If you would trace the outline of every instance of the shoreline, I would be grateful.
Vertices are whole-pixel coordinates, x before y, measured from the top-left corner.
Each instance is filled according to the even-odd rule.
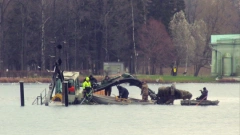
[[[240,81],[240,77],[224,77],[220,79],[216,78],[217,79],[210,77],[204,77],[206,78],[201,77],[194,80],[190,78],[184,79],[182,79],[182,76],[177,77],[177,76],[170,78],[164,79],[164,76],[159,79],[153,78],[155,77],[149,78],[149,76],[142,76],[140,77],[136,77],[141,81],[145,81],[148,83],[161,83],[166,84],[175,82],[178,83],[239,83]],[[51,82],[51,78],[40,78],[42,77],[36,78],[31,78],[9,77],[0,77],[0,83],[17,83],[21,81],[25,82],[26,83],[49,83]],[[103,80],[103,77],[101,76],[96,76],[96,80],[97,78],[98,82],[102,82],[100,81]],[[85,77],[80,77],[80,81],[81,83],[84,78]],[[209,79],[210,78],[212,79]]]

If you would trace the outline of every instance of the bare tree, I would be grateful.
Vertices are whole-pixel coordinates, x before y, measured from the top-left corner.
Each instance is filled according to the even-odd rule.
[[[4,38],[4,29],[5,31],[4,27],[5,23],[4,25],[5,21],[4,18],[6,11],[6,10],[8,7],[8,6],[12,0],[1,0],[0,3],[0,70],[4,67],[2,66],[3,62],[3,54],[4,50],[3,52]]]
[[[191,25],[191,23],[195,23],[194,22],[197,18],[197,17],[201,11],[205,9],[203,7],[202,10],[198,11],[200,10],[197,10],[197,8],[199,5],[199,0],[185,0],[186,6],[185,10],[186,14],[186,17],[188,21]]]
[[[44,70],[45,70],[45,24],[47,20],[46,17],[45,13],[46,7],[46,0],[41,0],[41,21],[42,19],[41,24],[41,69]]]
[[[227,3],[230,4],[232,3],[232,7],[229,7],[228,10],[230,10],[231,14],[231,21],[229,21],[229,25],[233,26],[233,32],[235,33],[239,33],[240,31],[240,23],[239,25],[240,19],[240,0],[232,0],[232,2]]]
[[[188,19],[192,23],[192,27],[191,32],[194,37],[196,47],[197,51],[196,51],[194,59],[192,61],[194,64],[194,68],[195,66],[194,76],[198,76],[199,71],[203,67],[207,67],[211,58],[211,49],[209,48],[210,38],[212,34],[216,34],[225,33],[223,34],[232,33],[236,33],[238,29],[234,26],[238,26],[239,23],[237,15],[236,8],[234,8],[234,4],[232,1],[226,0],[211,0],[213,1],[205,0],[200,0],[202,1],[194,0],[185,0],[186,2],[186,12]]]
[[[134,61],[134,73],[137,74],[137,68],[136,70],[137,66],[136,63],[137,65],[137,54],[136,50],[135,35],[135,27],[134,16],[134,12],[132,0],[130,1],[131,5],[131,9],[132,23],[132,35],[133,49],[135,58]]]
[[[207,28],[205,22],[201,20],[197,21],[195,21],[191,26],[191,35],[192,35],[194,39],[194,43],[195,47],[193,52],[194,54],[191,60],[191,64],[192,62],[194,66],[194,76],[198,76],[198,74],[201,68],[205,66],[210,60],[210,58],[204,57],[205,46],[206,40]]]
[[[175,57],[177,65],[177,68],[182,61],[185,61],[185,72],[187,72],[188,62],[188,58],[192,56],[190,52],[192,52],[194,47],[191,35],[190,30],[189,24],[186,19],[183,11],[179,11],[181,12],[178,12],[174,15],[172,20],[170,23],[170,28],[172,36],[174,46],[175,46],[176,55]]]
[[[147,70],[150,71],[150,74],[155,74],[156,72],[156,68],[159,67],[160,69],[160,73],[163,74],[163,72],[161,72],[161,70],[165,65],[167,62],[168,64],[171,62],[172,58],[171,50],[172,48],[172,43],[170,37],[167,32],[165,26],[160,22],[156,20],[152,19],[150,19],[147,24],[148,25],[143,25],[140,31],[139,30],[140,40],[140,48],[142,53],[145,57],[148,61],[149,60],[151,69]]]

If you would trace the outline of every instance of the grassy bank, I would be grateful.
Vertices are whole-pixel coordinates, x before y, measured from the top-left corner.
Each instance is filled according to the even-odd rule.
[[[170,83],[174,82],[183,83],[189,83],[191,82],[198,83],[215,82],[216,82],[215,78],[210,76],[197,77],[191,76],[174,76],[166,75],[162,76],[158,75],[137,75],[139,76],[135,76],[140,80],[145,80],[146,82],[157,83],[155,82],[164,83]]]
[[[201,83],[212,82],[210,83],[216,82],[215,77],[207,76],[198,77],[190,76],[174,76],[166,75],[162,76],[158,75],[136,75],[135,77],[142,81],[145,81],[149,83],[170,83],[174,82],[183,83],[188,83],[192,82],[197,83]],[[12,78],[2,77],[1,79],[0,77],[0,82],[3,83],[16,83],[20,81],[23,81],[27,83],[39,83],[37,82],[46,83],[50,83],[51,81],[51,77],[47,78],[43,78],[39,77],[35,78]],[[95,76],[98,81],[99,81],[103,80],[103,76]],[[84,78],[84,76],[80,76],[80,80],[81,82]]]
[[[186,76],[180,75],[176,76],[164,75],[163,76],[157,75],[135,75],[133,76],[141,81],[145,81],[148,83],[170,83],[174,82],[181,83],[210,83],[223,82],[230,83],[239,82],[240,80],[240,78],[238,78],[238,80],[231,77],[225,78],[220,79],[216,80],[216,77],[208,76],[201,76],[195,77],[190,75]],[[51,77],[49,76],[48,78],[36,77],[28,77],[23,78],[17,77],[16,78],[10,77],[0,77],[0,83],[18,83],[19,81],[23,81],[26,83],[50,83],[51,81]],[[104,78],[104,76],[94,76],[100,83]],[[79,76],[81,77],[79,79],[81,83],[84,80],[85,76]],[[114,76],[109,76],[112,77]]]

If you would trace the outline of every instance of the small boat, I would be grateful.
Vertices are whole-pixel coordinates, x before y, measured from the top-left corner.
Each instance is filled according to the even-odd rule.
[[[139,99],[131,98],[126,99],[122,100],[117,100],[116,97],[101,95],[97,94],[93,94],[93,101],[97,103],[98,104],[113,105],[152,105],[150,104],[154,105],[155,104],[154,102],[150,100],[146,102],[143,101]]]
[[[181,105],[199,105],[203,106],[212,105],[218,105],[219,101],[217,100],[212,100],[214,101],[210,100],[181,100]]]

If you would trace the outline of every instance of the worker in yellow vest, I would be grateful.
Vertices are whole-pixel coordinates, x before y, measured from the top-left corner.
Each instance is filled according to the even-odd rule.
[[[85,98],[86,96],[86,94],[90,92],[91,88],[91,83],[89,77],[86,77],[84,82],[83,83],[82,88],[83,86],[83,92]]]

